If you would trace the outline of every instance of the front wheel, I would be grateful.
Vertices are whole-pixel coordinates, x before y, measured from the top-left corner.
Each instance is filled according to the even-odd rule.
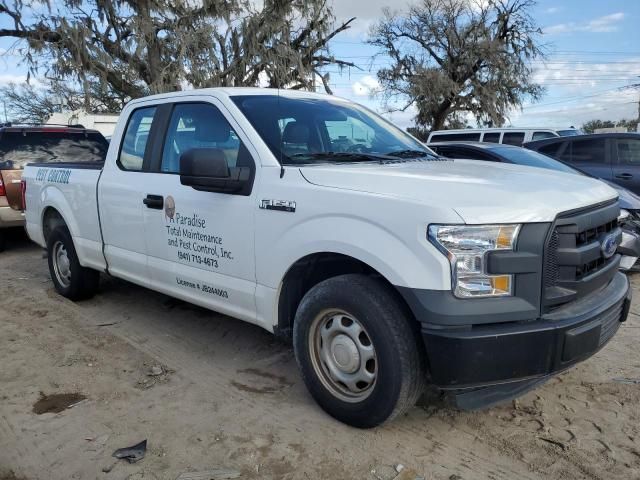
[[[297,361],[309,391],[323,409],[339,420],[358,428],[371,428],[395,417],[414,405],[423,391],[426,377],[423,349],[410,318],[389,287],[379,280],[356,274],[335,277],[324,281],[313,287],[304,297],[299,306],[294,323],[294,348]]]
[[[47,243],[48,262],[51,278],[58,293],[67,298],[74,300],[89,298],[95,294],[98,288],[99,280],[99,272],[80,265],[70,233],[66,226],[58,226],[50,233]]]

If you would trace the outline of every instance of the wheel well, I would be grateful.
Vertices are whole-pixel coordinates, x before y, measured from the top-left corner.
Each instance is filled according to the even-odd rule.
[[[360,260],[341,254],[324,252],[309,255],[298,260],[288,270],[283,280],[278,300],[278,323],[275,333],[279,337],[291,338],[294,319],[298,307],[305,294],[313,287],[323,281],[340,275],[358,273],[378,278],[387,283],[409,315],[414,318],[410,308],[394,286],[383,277],[379,272]]]
[[[56,227],[61,225],[65,226],[66,223],[61,215],[55,208],[51,207],[47,207],[44,212],[43,217],[42,223],[43,227],[43,234],[45,242],[47,242],[50,234]]]

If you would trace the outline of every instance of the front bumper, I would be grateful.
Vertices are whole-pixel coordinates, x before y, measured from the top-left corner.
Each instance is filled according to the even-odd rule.
[[[555,374],[593,355],[611,339],[628,314],[631,298],[631,289],[626,276],[617,272],[608,285],[579,300],[568,303],[537,319],[504,322],[504,317],[500,318],[503,323],[476,323],[473,315],[467,316],[467,326],[449,326],[425,322],[429,317],[429,312],[422,312],[422,332],[428,358],[432,382],[439,388],[459,393],[473,391],[477,394],[468,406],[479,407],[517,395]],[[415,299],[408,302],[414,308],[419,303]],[[448,298],[447,303],[450,307],[461,301],[452,302]],[[482,312],[475,310],[484,322]]]
[[[15,210],[8,206],[0,206],[0,228],[4,228],[24,226],[25,220],[24,213],[20,211]]]

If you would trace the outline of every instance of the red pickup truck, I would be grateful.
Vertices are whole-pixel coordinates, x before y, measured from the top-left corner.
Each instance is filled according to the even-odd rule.
[[[22,170],[27,163],[36,162],[40,163],[77,161],[96,162],[104,162],[109,143],[100,132],[79,126],[72,127],[44,125],[22,125],[2,124],[0,128],[0,252],[5,247],[5,233],[7,228],[24,226],[24,217],[22,203],[21,184]]]

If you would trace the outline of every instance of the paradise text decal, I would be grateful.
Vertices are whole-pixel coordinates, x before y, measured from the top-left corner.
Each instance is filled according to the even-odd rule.
[[[169,248],[175,251],[176,258],[183,263],[188,263],[200,267],[208,267],[212,269],[218,269],[223,262],[229,262],[234,260],[233,253],[225,248],[223,238],[210,229],[206,219],[202,218],[196,213],[185,215],[176,210],[175,199],[170,196],[166,196],[164,203],[165,217]]]

